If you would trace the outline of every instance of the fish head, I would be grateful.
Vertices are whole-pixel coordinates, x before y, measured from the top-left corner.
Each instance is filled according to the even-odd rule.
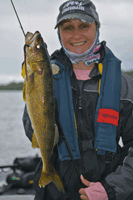
[[[36,73],[40,73],[41,74],[43,70],[44,63],[45,63],[49,61],[49,57],[47,49],[47,47],[46,43],[44,43],[43,39],[39,31],[36,31],[34,34],[29,32],[26,35],[25,39],[26,53],[26,57],[27,71],[27,75],[31,74],[32,72]]]

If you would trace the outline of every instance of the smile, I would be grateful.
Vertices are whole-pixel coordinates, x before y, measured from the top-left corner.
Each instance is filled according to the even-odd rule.
[[[86,43],[86,41],[79,43],[70,43],[74,46],[81,45]]]

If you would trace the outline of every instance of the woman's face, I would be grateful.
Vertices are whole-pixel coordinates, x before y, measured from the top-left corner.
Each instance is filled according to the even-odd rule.
[[[96,34],[96,25],[94,21],[92,24],[89,24],[85,22],[83,22],[77,19],[67,19],[69,20],[65,20],[65,22],[60,24],[59,26],[59,30],[62,42],[65,48],[72,52],[76,53],[81,54],[87,50],[91,47],[94,41]]]

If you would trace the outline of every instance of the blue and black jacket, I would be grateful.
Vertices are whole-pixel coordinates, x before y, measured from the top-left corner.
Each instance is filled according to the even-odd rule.
[[[74,159],[79,172],[88,180],[91,182],[100,182],[106,190],[109,200],[129,200],[133,199],[133,80],[122,71],[121,78],[120,108],[119,111],[119,120],[116,132],[117,151],[114,156],[108,152],[104,155],[97,155],[94,147],[95,137],[95,113],[99,95],[98,90],[99,85],[99,80],[102,76],[99,71],[96,63],[94,67],[90,74],[90,79],[86,81],[77,80],[73,71],[71,62],[64,53],[62,48],[54,52],[51,57],[51,60],[57,60],[60,68],[60,64],[66,68],[69,69],[73,101],[74,111],[76,116],[78,136],[78,144],[80,152],[80,159]],[[53,183],[51,183],[44,188],[39,188],[38,183],[40,176],[42,168],[42,163],[41,161],[36,170],[34,184],[34,188],[36,192],[35,200],[66,200],[64,199],[73,200],[80,200],[78,191],[82,187],[77,175],[73,166],[72,160],[67,160],[61,161],[59,157],[57,145],[54,149],[51,161],[60,177],[63,183],[65,190],[65,195],[57,190]],[[23,121],[25,132],[28,138],[32,141],[33,130],[26,106],[25,107]],[[101,58],[100,62],[102,62],[108,50],[108,49],[103,41],[100,50]],[[58,107],[57,101],[55,101],[55,118],[57,119],[59,118]],[[61,131],[59,126],[59,131],[60,135],[59,139],[59,143],[62,143],[62,136]],[[122,148],[119,144],[120,137],[122,138],[123,146]],[[56,124],[58,125],[58,119]]]

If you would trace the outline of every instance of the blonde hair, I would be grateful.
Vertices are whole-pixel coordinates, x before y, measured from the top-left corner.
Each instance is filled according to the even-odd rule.
[[[58,24],[58,29],[59,27],[60,26],[64,26],[62,25],[66,22],[70,20],[68,19],[66,19],[64,20]],[[96,29],[98,26],[97,25],[99,24],[95,21]]]

